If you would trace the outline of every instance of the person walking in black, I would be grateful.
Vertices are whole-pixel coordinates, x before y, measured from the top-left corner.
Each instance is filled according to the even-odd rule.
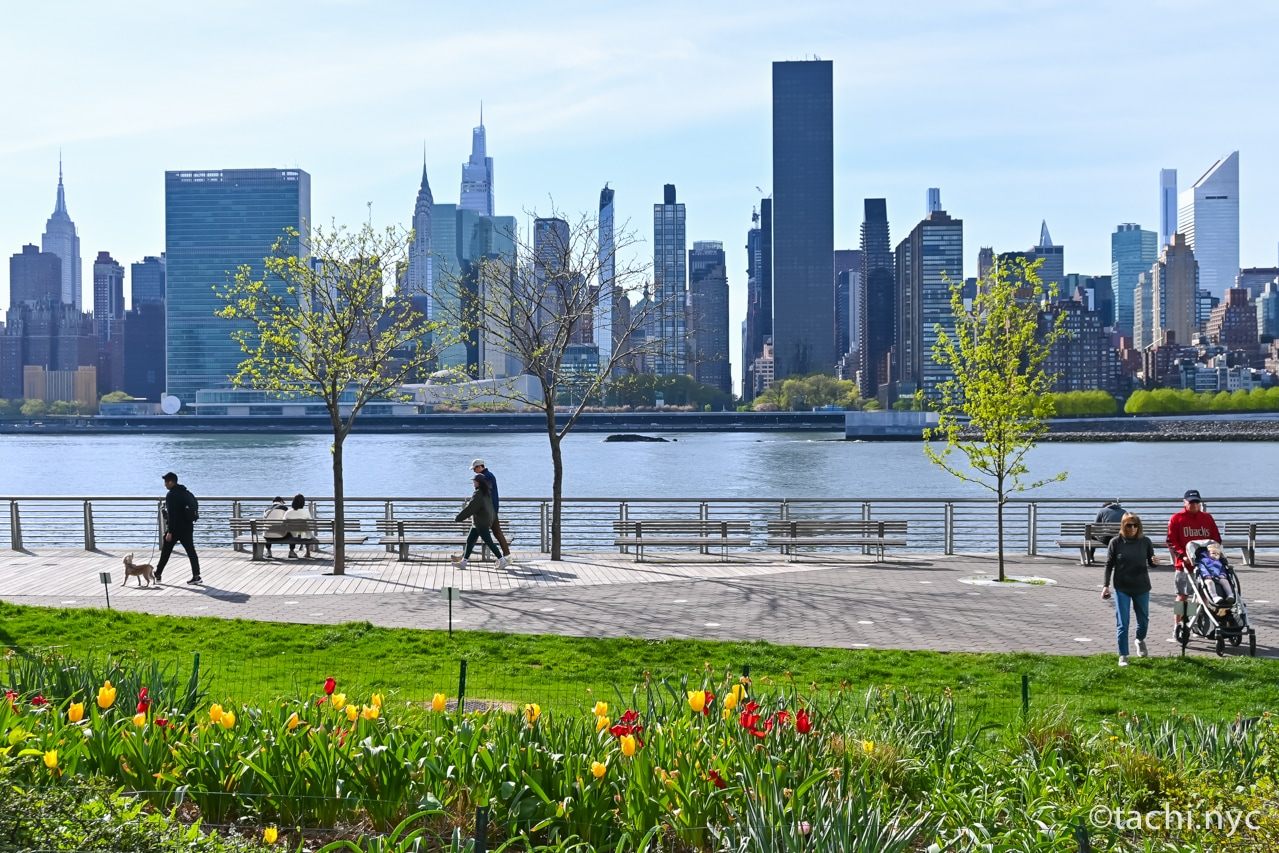
[[[450,556],[454,566],[460,569],[467,569],[472,552],[478,540],[482,539],[486,548],[497,558],[497,569],[505,569],[508,559],[500,552],[491,535],[491,529],[495,515],[488,482],[483,475],[477,473],[473,479],[474,493],[463,509],[454,519],[459,522],[469,518],[473,524],[466,541],[464,553],[461,557]]]
[[[512,552],[510,545],[501,527],[500,516],[500,505],[497,481],[495,475],[486,466],[484,460],[476,458],[472,463],[472,471],[476,474],[484,477],[488,484],[491,501],[493,506],[494,518],[491,528],[491,532],[500,547],[502,552],[501,556],[508,562]]]
[[[164,569],[176,544],[181,544],[191,564],[192,576],[188,584],[202,584],[198,557],[194,545],[194,525],[198,512],[196,499],[186,487],[180,484],[175,473],[169,472],[162,475],[167,491],[163,511],[165,527],[161,555],[155,571],[156,583],[161,581]]]

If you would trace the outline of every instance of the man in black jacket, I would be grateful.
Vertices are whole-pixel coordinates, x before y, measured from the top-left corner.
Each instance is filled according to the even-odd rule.
[[[475,474],[483,476],[488,483],[495,516],[491,529],[492,533],[501,549],[503,558],[509,559],[511,552],[509,543],[501,528],[498,489],[495,475],[486,466],[483,459],[475,459],[472,463],[472,469]]]
[[[179,484],[177,475],[171,471],[162,476],[167,490],[164,507],[165,530],[160,559],[155,572],[155,578],[158,583],[175,545],[181,543],[191,563],[192,576],[188,584],[201,584],[199,561],[194,545],[194,525],[197,505],[194,496],[183,486]]]

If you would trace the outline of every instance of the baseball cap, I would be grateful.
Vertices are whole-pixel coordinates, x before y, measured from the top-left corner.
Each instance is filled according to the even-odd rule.
[[[162,475],[162,481],[178,481],[178,477],[175,473],[170,471]]]
[[[1202,502],[1202,498],[1199,491],[1194,489],[1190,489],[1185,492],[1183,496],[1183,500],[1190,502]]]
[[[484,460],[478,458],[473,460],[470,467],[472,468],[479,467],[486,467]]]

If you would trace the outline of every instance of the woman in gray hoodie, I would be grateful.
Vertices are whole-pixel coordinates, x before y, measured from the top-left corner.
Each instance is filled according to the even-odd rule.
[[[1119,666],[1128,666],[1130,611],[1135,612],[1137,619],[1136,644],[1139,657],[1146,657],[1148,652],[1145,640],[1149,623],[1149,601],[1151,586],[1148,569],[1157,564],[1152,542],[1143,532],[1141,519],[1136,514],[1126,513],[1122,518],[1119,536],[1112,538],[1108,545],[1102,599],[1110,599],[1113,574]]]
[[[475,490],[471,498],[454,520],[460,522],[468,518],[472,520],[472,527],[468,535],[463,557],[452,556],[451,560],[460,569],[466,569],[469,563],[469,558],[478,539],[483,539],[484,545],[497,558],[497,569],[506,568],[507,558],[503,557],[492,537],[491,529],[496,515],[491,498],[489,485],[483,474],[477,474],[473,480]]]

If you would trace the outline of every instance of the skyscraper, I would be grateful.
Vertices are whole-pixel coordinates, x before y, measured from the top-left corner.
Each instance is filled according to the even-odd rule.
[[[1043,264],[1040,270],[1040,276],[1046,287],[1055,287],[1059,295],[1064,287],[1065,274],[1064,269],[1064,246],[1054,244],[1045,221],[1041,221],[1041,231],[1040,238],[1037,244],[1031,251],[1032,259],[1043,259]]]
[[[978,255],[978,279],[986,279],[995,263],[995,255],[993,247],[980,247]]]
[[[871,399],[876,396],[880,385],[889,382],[888,356],[894,342],[896,315],[896,295],[894,261],[885,199],[865,199],[864,204],[864,218],[861,228],[862,273],[860,285],[863,291],[861,300],[863,321],[859,327],[859,349],[860,395]]]
[[[762,336],[760,332],[761,296],[760,289],[761,241],[760,215],[757,209],[752,211],[752,226],[748,231],[746,247],[747,259],[746,277],[747,283],[746,314],[742,324],[741,362],[741,384],[742,400],[749,402],[753,397],[752,382],[750,372],[750,368],[758,352],[762,350]]]
[[[731,394],[731,374],[728,349],[728,286],[723,245],[720,241],[695,241],[688,257],[689,284],[688,289],[688,321],[692,360],[692,376],[700,383],[714,387]]]
[[[836,357],[831,323],[829,319],[834,246],[833,153],[833,67],[830,61],[773,62],[773,224],[773,314],[774,374],[779,381],[789,376],[833,372]]]
[[[1132,335],[1133,347],[1138,350],[1143,350],[1155,343],[1154,334],[1154,309],[1152,305],[1152,269],[1139,274],[1133,292],[1133,324]]]
[[[131,305],[135,308],[143,304],[164,303],[166,296],[166,256],[163,252],[159,257],[147,256],[140,262],[134,262],[131,266]]]
[[[62,290],[61,260],[56,254],[42,251],[33,244],[28,244],[10,258],[10,309],[22,305],[31,305],[62,301]]]
[[[1162,344],[1168,331],[1174,332],[1177,344],[1188,345],[1199,330],[1197,291],[1198,264],[1185,236],[1176,232],[1171,243],[1164,247],[1151,271],[1152,341],[1156,344]]]
[[[1154,232],[1143,230],[1135,223],[1121,223],[1111,235],[1111,279],[1115,289],[1116,305],[1116,316],[1110,321],[1122,335],[1129,336],[1134,332],[1134,309],[1133,294],[1137,284],[1137,278],[1141,273],[1149,271],[1158,257],[1158,249]]]
[[[925,215],[942,210],[941,202],[940,188],[928,188],[927,193]]]
[[[413,237],[409,250],[408,268],[405,279],[405,288],[409,297],[425,297],[423,305],[430,320],[430,298],[433,292],[432,223],[434,201],[427,174],[427,166],[424,152],[422,174],[418,192],[416,197],[412,219]]]
[[[953,334],[956,322],[951,308],[949,283],[963,280],[963,221],[951,218],[945,211],[936,211],[918,224],[896,249],[897,320],[896,355],[898,393],[905,397],[920,389],[932,400],[939,396],[938,386],[951,377],[950,370],[933,359],[933,349],[939,327]]]
[[[94,316],[97,334],[100,346],[105,347],[109,341],[119,333],[124,314],[124,268],[112,258],[108,251],[100,251],[96,257],[93,268],[94,296]]]
[[[472,150],[468,161],[463,165],[459,208],[487,216],[494,216],[494,173],[493,158],[487,156],[486,145],[486,133],[481,109],[480,124],[473,129]]]
[[[1260,295],[1256,300],[1257,325],[1259,338],[1264,342],[1272,341],[1279,337],[1279,277],[1265,285]]]
[[[616,343],[614,308],[616,300],[627,297],[617,292],[615,285],[615,270],[614,191],[606,184],[600,194],[597,226],[598,236],[599,291],[595,303],[595,320],[594,341],[598,348],[600,366],[608,366]]]
[[[239,169],[206,171],[170,171],[165,173],[167,298],[166,343],[166,386],[168,393],[192,403],[196,390],[224,386],[245,356],[231,334],[244,324],[214,317],[223,304],[212,288],[225,284],[241,265],[248,265],[253,276],[263,276],[264,260],[289,228],[307,235],[311,222],[310,174],[299,169]],[[285,238],[288,251],[303,252],[298,240]]]
[[[42,239],[42,250],[56,255],[61,259],[61,298],[64,303],[72,306],[78,311],[82,306],[82,268],[80,254],[80,242],[76,227],[70,218],[66,206],[61,162],[60,160],[55,209],[48,220]]]
[[[1237,150],[1215,164],[1191,187],[1179,194],[1178,231],[1186,236],[1185,242],[1198,264],[1200,286],[1216,297],[1224,297],[1227,290],[1233,287],[1240,268],[1239,199],[1239,158]]]
[[[663,204],[653,204],[654,250],[654,294],[647,336],[652,354],[650,362],[653,372],[660,375],[681,375],[687,373],[685,355],[688,344],[686,337],[686,216],[685,205],[676,201],[676,185],[665,184]]]
[[[861,296],[859,284],[861,272],[861,251],[856,249],[835,251],[834,256],[835,279],[833,289],[834,344],[837,355],[841,357],[855,348],[858,339],[857,326],[860,320],[861,307],[860,302]]]
[[[1169,244],[1178,226],[1178,210],[1177,169],[1160,169],[1160,222],[1159,247]]]

